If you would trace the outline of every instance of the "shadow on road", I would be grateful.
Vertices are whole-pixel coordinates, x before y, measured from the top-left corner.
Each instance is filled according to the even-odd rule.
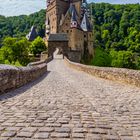
[[[0,101],[7,100],[5,99],[11,98],[20,94],[22,94],[31,88],[35,85],[42,81],[42,80],[46,78],[46,76],[52,71],[47,71],[46,73],[34,81],[28,83],[24,85],[23,86],[16,89],[9,91],[11,92],[4,93],[1,95],[0,96]]]

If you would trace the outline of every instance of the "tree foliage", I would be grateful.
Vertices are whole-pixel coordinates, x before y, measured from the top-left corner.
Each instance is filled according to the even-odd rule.
[[[25,37],[29,32],[32,25],[35,25],[39,36],[42,37],[44,37],[45,31],[45,20],[46,10],[42,10],[38,12],[30,15],[29,16],[23,15],[19,16],[9,17],[0,16],[0,63],[6,64],[19,65],[27,65],[30,61],[29,54],[31,53],[30,51],[31,47],[34,54],[39,53],[44,49],[44,43],[42,39],[41,38],[37,38],[37,40],[31,43]]]
[[[8,60],[9,64],[14,64],[18,61],[21,65],[27,65],[29,63],[28,50],[30,43],[25,39],[27,38],[20,39],[20,40],[17,38],[8,37],[4,39],[3,44],[3,45],[0,50],[1,62],[5,63],[5,61],[7,62]]]
[[[45,43],[41,37],[37,37],[33,42],[29,42],[26,38],[17,38],[7,37],[3,40],[2,44],[4,45],[0,48],[0,63],[7,64],[18,65],[16,64],[20,65],[25,66],[31,61],[31,57],[30,59],[29,54],[33,53],[35,57],[36,55],[41,53],[42,51],[46,51],[46,47]]]
[[[37,31],[39,36],[44,37],[45,31],[45,20],[46,10],[42,10],[39,12],[37,12],[28,16],[24,15],[19,16],[9,17],[0,16],[0,46],[2,46],[2,39],[6,37],[6,36],[15,37],[25,37],[29,32],[32,26],[35,25],[37,27]]]
[[[32,43],[30,47],[30,52],[35,55],[34,56],[38,55],[36,54],[42,54],[40,53],[46,50],[46,46],[45,43],[41,37],[37,37]]]
[[[103,54],[103,58],[101,57],[96,56],[97,54],[98,56],[99,49],[95,50],[97,51],[94,60],[92,60],[92,64],[95,64],[96,61],[96,65],[103,66],[102,64],[104,64],[104,66],[123,67],[128,68],[134,68],[139,69],[140,51],[140,4],[135,4],[119,5],[115,5],[104,3],[93,3],[91,4],[92,10],[93,19],[94,34],[95,38],[94,42],[94,46],[97,48],[103,48],[99,51]],[[107,63],[102,63],[99,61],[104,61],[105,54],[109,56],[111,59],[111,63],[107,61],[108,65],[105,64]],[[97,64],[97,58],[100,59]],[[102,49],[104,50],[103,52]]]

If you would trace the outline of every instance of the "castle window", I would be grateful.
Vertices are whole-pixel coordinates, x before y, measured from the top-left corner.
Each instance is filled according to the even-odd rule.
[[[68,26],[67,22],[65,25]]]
[[[67,30],[67,33],[69,33],[69,30]]]
[[[84,38],[86,38],[86,35],[84,35]]]

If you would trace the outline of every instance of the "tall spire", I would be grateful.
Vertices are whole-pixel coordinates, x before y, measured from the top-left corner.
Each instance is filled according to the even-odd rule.
[[[86,32],[88,32],[92,31],[92,27],[86,14],[87,13],[85,13],[81,23],[81,29]]]
[[[77,16],[77,12],[75,8],[75,5],[71,4],[70,8],[71,18],[71,27],[73,28],[77,28],[78,26]]]

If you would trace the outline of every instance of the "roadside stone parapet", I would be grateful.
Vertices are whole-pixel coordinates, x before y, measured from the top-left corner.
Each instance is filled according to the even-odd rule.
[[[105,67],[91,66],[85,65],[78,63],[73,62],[68,59],[65,56],[65,60],[68,65],[73,68],[78,70],[83,71],[91,75],[106,79],[120,82],[129,84],[134,85],[140,87],[140,71],[138,70],[127,69],[123,68],[119,68]]]
[[[1,64],[0,67],[0,94],[1,94],[12,89],[14,89],[26,84],[29,82],[34,80],[44,74],[47,70],[47,63],[46,65],[45,61],[40,61],[38,62],[31,63],[26,67],[16,67],[14,66]]]

